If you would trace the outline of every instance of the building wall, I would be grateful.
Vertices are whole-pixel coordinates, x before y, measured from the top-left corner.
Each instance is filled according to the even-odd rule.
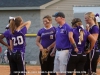
[[[74,5],[80,6],[84,5],[82,6],[95,5],[99,5],[100,4],[100,0],[62,0],[54,4],[52,4],[52,5],[47,7],[45,10],[41,10],[41,17],[42,17],[47,14],[52,15],[56,12],[60,11],[64,12],[64,13],[66,17],[66,22],[69,24],[71,24],[71,20],[72,20],[74,16],[74,12],[73,9]],[[56,25],[56,24],[53,17],[53,24]]]
[[[98,6],[87,7],[89,6],[85,7],[74,7],[74,17],[81,18],[82,22],[82,23],[84,26],[85,27],[86,27],[86,23],[84,17],[85,13],[90,12],[90,11],[94,13],[94,14],[98,14],[96,13],[100,14],[100,7]],[[97,22],[100,22],[100,18],[99,19],[98,17]]]
[[[40,19],[40,11],[39,10],[35,11],[37,10],[33,11],[35,10],[32,11],[28,10],[24,11],[26,10],[22,11],[15,10],[17,11],[13,10],[15,11],[0,11],[0,25],[1,23],[0,28],[0,33],[3,33],[5,28],[8,23],[9,16],[21,16],[23,19],[23,21],[31,20],[32,22],[32,24],[28,32],[29,33],[37,33],[37,29],[38,30],[40,26],[40,21],[39,23]],[[34,28],[34,29],[33,30],[33,28]]]

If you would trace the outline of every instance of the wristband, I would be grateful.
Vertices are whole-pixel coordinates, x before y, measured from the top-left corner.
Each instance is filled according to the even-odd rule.
[[[77,47],[75,43],[73,44],[72,44],[74,48],[78,48]]]

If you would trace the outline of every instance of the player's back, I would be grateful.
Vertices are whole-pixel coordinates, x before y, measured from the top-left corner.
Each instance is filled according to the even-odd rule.
[[[80,38],[79,28],[77,27],[78,28],[73,28],[73,37],[75,41],[79,51],[83,51],[87,40],[88,38],[89,32],[85,31],[87,30],[81,29],[84,31],[83,34],[83,41],[80,41],[79,37]]]
[[[25,31],[24,33],[25,29],[24,31],[25,28],[23,28],[19,31],[15,31],[12,35],[13,45],[13,49],[14,51],[19,50],[23,50],[21,51],[25,52],[25,44],[26,46],[25,37]]]

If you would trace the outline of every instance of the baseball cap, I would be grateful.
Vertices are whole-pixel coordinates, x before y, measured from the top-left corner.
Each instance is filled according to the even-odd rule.
[[[54,14],[53,17],[60,17],[65,18],[65,16],[63,12],[58,12]]]

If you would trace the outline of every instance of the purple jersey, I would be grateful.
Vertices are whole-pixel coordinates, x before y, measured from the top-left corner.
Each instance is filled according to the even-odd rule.
[[[77,28],[73,28],[73,37],[77,46],[77,47],[79,51],[79,53],[83,51],[84,51],[85,45],[89,35],[91,34],[89,32],[85,30],[80,27],[75,27]],[[81,42],[79,38],[80,35],[79,30],[83,30],[84,32],[83,41]],[[74,50],[73,46],[72,47]]]
[[[46,29],[44,28],[40,29],[37,35],[40,36],[41,41],[40,42],[44,49],[45,48],[46,48],[52,44],[55,40],[55,35],[56,31],[55,27],[51,27],[50,29]]]
[[[100,34],[100,27],[99,29],[99,36]]]
[[[19,50],[20,51],[25,52],[25,47],[26,43],[25,38],[25,34],[27,33],[27,29],[28,28],[24,27],[19,31],[15,31],[14,34],[11,35],[11,39],[13,40],[13,52],[15,52]]]
[[[64,49],[71,48],[71,44],[69,40],[69,35],[68,37],[69,32],[72,32],[72,28],[67,24],[65,23],[62,27],[58,26],[58,28],[56,30],[56,47],[58,50],[61,49],[66,50]]]
[[[8,45],[10,45],[10,36],[11,34],[9,29],[7,30],[3,33],[3,34],[7,41]]]
[[[91,34],[96,34],[94,33],[99,34],[99,27],[96,25],[95,25],[91,27],[89,31]],[[97,48],[97,43],[96,41],[94,48]]]
[[[98,41],[97,45],[98,43],[98,48],[100,52],[100,29],[99,27],[99,33],[98,40],[97,43]]]

